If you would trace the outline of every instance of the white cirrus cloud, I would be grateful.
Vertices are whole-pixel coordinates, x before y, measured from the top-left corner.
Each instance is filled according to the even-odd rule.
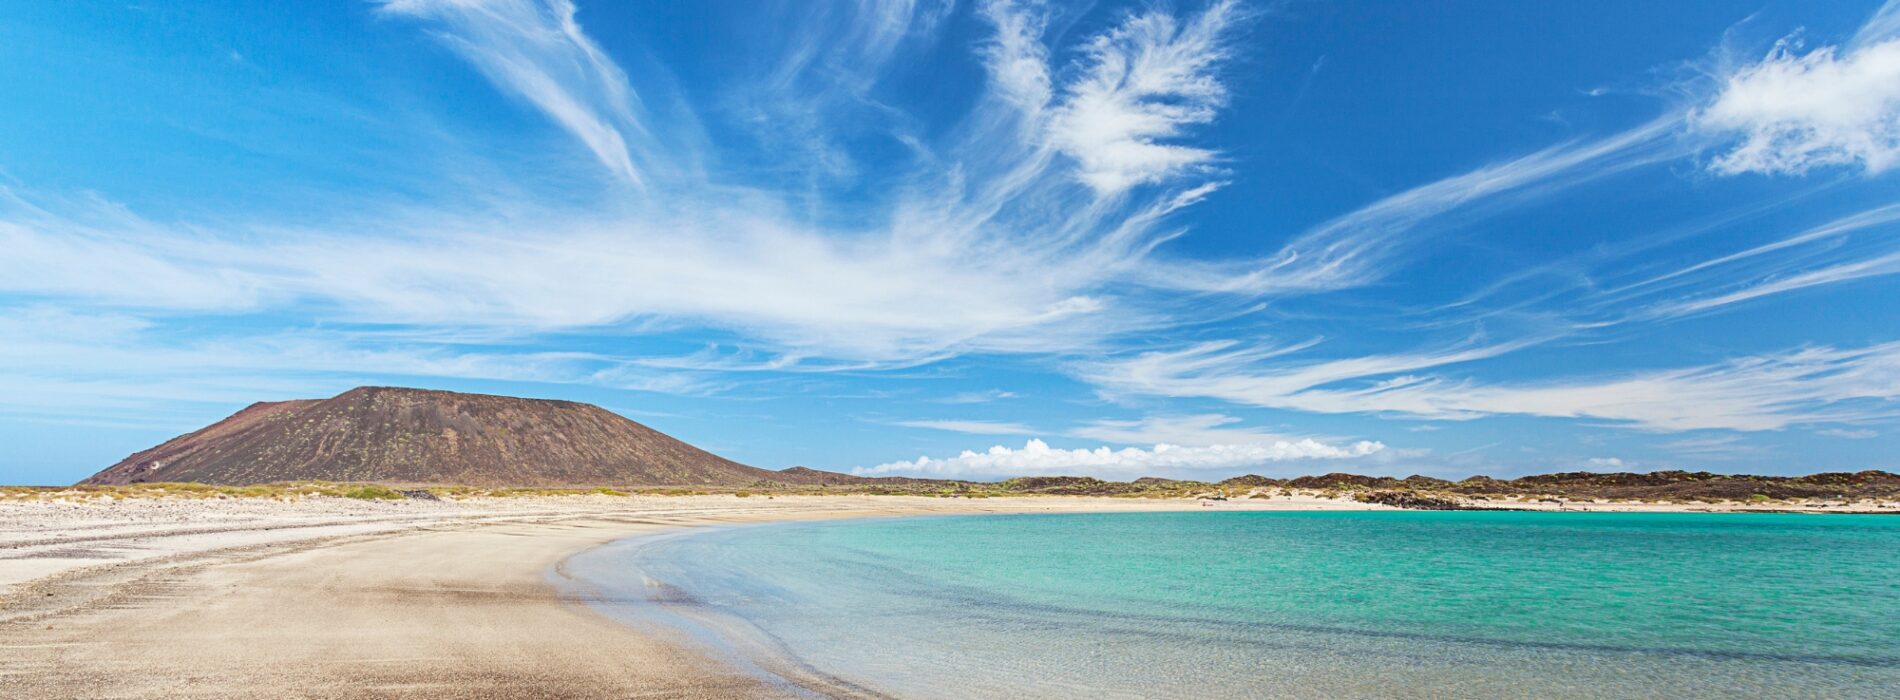
[[[497,84],[547,115],[581,142],[615,175],[637,185],[644,184],[630,150],[646,134],[637,114],[638,100],[622,70],[583,30],[575,18],[576,8],[570,0],[382,0],[382,13],[436,22],[435,35]]]
[[[1883,417],[1900,410],[1900,342],[1850,349],[1814,347],[1687,368],[1635,371],[1613,377],[1496,384],[1405,373],[1428,367],[1494,356],[1500,346],[1409,355],[1363,357],[1298,364],[1280,360],[1268,367],[1260,362],[1274,352],[1209,343],[1180,351],[1156,352],[1083,367],[1084,377],[1109,390],[1154,395],[1215,398],[1246,405],[1321,413],[1376,413],[1445,420],[1466,420],[1494,414],[1594,419],[1642,430],[1670,432],[1715,428],[1748,431],[1778,430],[1792,425]]]
[[[1014,392],[1000,389],[992,389],[984,391],[977,391],[961,392],[933,400],[937,403],[954,404],[977,404],[1009,399],[1018,398],[1018,394]]]
[[[901,421],[896,424],[902,426],[980,435],[1031,435],[1040,432],[1021,423],[981,420],[948,420],[923,420]]]
[[[1900,220],[1900,204],[1888,203],[1828,220],[1788,236],[1709,259],[1604,292],[1597,304],[1605,306],[1622,305],[1648,298],[1659,300],[1632,314],[1632,318],[1661,319],[1721,308],[1729,305],[1800,290],[1900,272],[1900,246],[1895,246],[1891,232]]]
[[[1756,173],[1801,174],[1818,167],[1837,166],[1857,167],[1869,174],[1880,174],[1900,162],[1900,19],[1899,4],[1888,2],[1847,46],[1825,46],[1800,54],[1798,43],[1783,39],[1762,61],[1743,66],[1726,76],[1717,99],[1695,115],[1694,123],[1704,130],[1738,135],[1739,142],[1709,165],[1720,174]]]
[[[1671,113],[1635,127],[1596,139],[1564,143],[1429,182],[1375,201],[1301,232],[1268,258],[1241,260],[1196,261],[1146,268],[1142,272],[1159,276],[1143,281],[1156,286],[1192,290],[1256,294],[1323,291],[1363,286],[1385,277],[1401,266],[1394,261],[1408,249],[1482,216],[1550,196],[1576,186],[1650,164],[1666,161],[1691,152],[1690,146],[1672,137],[1680,126],[1681,114]]]
[[[1229,55],[1229,33],[1240,14],[1233,0],[1218,0],[1197,16],[1183,20],[1167,12],[1155,11],[1135,15],[1113,30],[1096,36],[1083,47],[1083,76],[1067,86],[1048,126],[1053,143],[1079,164],[1078,177],[1102,195],[1116,195],[1134,186],[1159,181],[1215,159],[1214,151],[1169,142],[1190,126],[1211,122],[1226,99],[1226,90],[1214,72]],[[1019,95],[1031,95],[1037,87],[1032,73],[1018,69],[1014,87]]]
[[[977,251],[911,250],[882,241],[850,241],[762,214],[635,220],[557,220],[530,234],[508,231],[514,223],[459,220],[447,212],[411,230],[406,216],[388,218],[384,237],[374,239],[329,231],[278,229],[268,243],[248,239],[257,232],[240,230],[221,235],[140,221],[102,220],[90,211],[58,216],[43,209],[9,211],[0,201],[0,215],[19,213],[12,221],[0,220],[0,242],[15,254],[0,257],[0,290],[138,309],[232,313],[317,305],[345,321],[535,331],[623,326],[657,319],[744,331],[751,338],[792,355],[910,363],[980,348],[1004,352],[1087,347],[1115,329],[1154,321],[1133,308],[1111,318],[1093,288],[1110,278],[1088,261],[1063,262],[1056,254],[976,258]],[[1050,273],[1067,279],[1051,287]]]
[[[1849,49],[1854,49],[1900,36],[1900,0],[1887,0],[1862,26],[1848,44]]]
[[[1856,440],[1871,439],[1881,436],[1879,432],[1871,429],[1847,429],[1836,428],[1832,429],[1817,430],[1815,434],[1831,437]]]
[[[1272,463],[1307,460],[1333,460],[1366,457],[1386,448],[1377,441],[1361,441],[1345,445],[1333,445],[1310,439],[1276,441],[1268,443],[1231,444],[1190,447],[1161,444],[1148,449],[1130,448],[1059,449],[1051,447],[1040,439],[1030,439],[1020,450],[999,445],[982,452],[967,451],[950,458],[919,457],[915,460],[893,462],[852,470],[855,474],[871,476],[888,475],[975,479],[1041,475],[1083,475],[1120,479],[1159,475],[1185,475],[1199,472],[1244,470]]]
[[[1767,279],[1757,280],[1745,287],[1702,298],[1681,300],[1655,307],[1650,313],[1661,316],[1685,315],[1799,290],[1900,273],[1900,250],[1883,255],[1841,263],[1821,268],[1785,274]]]
[[[1127,445],[1144,445],[1167,444],[1198,447],[1212,445],[1261,443],[1287,440],[1284,436],[1260,429],[1236,426],[1240,418],[1219,414],[1200,414],[1176,416],[1147,416],[1134,420],[1098,419],[1067,432],[1073,437]]]
[[[1770,452],[1761,445],[1749,444],[1742,435],[1730,434],[1718,434],[1678,439],[1656,445],[1660,449],[1676,454],[1684,458],[1711,461],[1730,461],[1749,458],[1758,458]]]
[[[453,340],[431,342],[407,337],[402,333],[312,329],[266,332],[200,332],[180,338],[169,326],[126,313],[77,313],[51,306],[0,309],[0,377],[0,411],[39,420],[104,415],[182,428],[208,417],[194,409],[179,411],[180,404],[239,405],[264,398],[307,398],[330,394],[364,382],[367,377],[480,380],[586,385],[680,394],[709,393],[724,385],[698,372],[653,369],[639,359],[581,352],[526,351],[515,348],[475,348]]]
[[[995,35],[982,49],[984,61],[991,74],[994,87],[999,96],[1022,111],[1034,113],[1042,110],[1052,98],[1052,83],[1048,63],[1048,51],[1042,40],[1047,21],[1046,8],[1039,3],[1026,3],[1009,0],[986,0],[979,5],[979,14],[994,27]]]

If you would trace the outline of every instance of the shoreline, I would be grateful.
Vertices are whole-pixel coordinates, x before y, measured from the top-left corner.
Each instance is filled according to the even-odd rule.
[[[790,694],[709,653],[676,630],[625,624],[557,585],[561,564],[579,553],[626,538],[707,526],[880,516],[1083,512],[1396,510],[1347,500],[1295,497],[1207,504],[1198,501],[1085,497],[955,499],[906,496],[714,496],[571,496],[365,503],[332,498],[287,502],[260,499],[123,501],[104,503],[0,503],[0,687],[8,698],[462,697],[622,697],[644,693],[675,697],[784,697]]]
[[[548,575],[567,556],[626,537],[705,525],[917,514],[1192,510],[1194,502],[1072,498],[962,499],[863,496],[762,498],[721,496],[632,498],[600,496],[421,506],[379,504],[397,515],[353,527],[319,522],[362,504],[271,504],[285,516],[237,515],[251,505],[226,501],[137,504],[112,516],[129,504],[91,506],[84,525],[23,527],[22,506],[1,509],[0,575],[0,695],[11,698],[462,697],[786,697],[791,695],[704,653],[670,630],[628,627],[555,588]],[[169,522],[140,521],[153,510],[181,511]],[[69,563],[48,576],[27,562]],[[181,527],[224,518],[225,527]]]
[[[578,575],[576,568],[586,568],[590,556],[610,557],[661,542],[739,528],[773,527],[795,525],[801,521],[766,521],[673,529],[623,537],[569,554],[549,572],[556,589],[567,591],[596,614],[632,629],[658,629],[672,632],[681,643],[728,667],[759,680],[767,687],[794,696],[865,700],[891,697],[839,677],[827,674],[805,663],[773,637],[744,620],[709,609],[685,591],[637,570],[620,570],[620,574],[638,574],[643,580],[643,600],[616,593],[603,576]],[[880,515],[863,518],[948,517],[983,513]]]

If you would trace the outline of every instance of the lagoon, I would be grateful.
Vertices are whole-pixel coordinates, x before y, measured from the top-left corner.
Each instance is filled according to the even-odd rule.
[[[1900,695],[1900,518],[1872,516],[1373,511],[1071,514],[919,517],[714,528],[621,542],[577,556],[566,568],[629,624],[670,626],[788,686],[922,698],[1043,697],[1874,698]]]

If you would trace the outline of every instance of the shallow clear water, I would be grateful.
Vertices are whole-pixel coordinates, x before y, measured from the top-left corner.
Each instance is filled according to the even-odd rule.
[[[1461,698],[1900,697],[1900,518],[1865,516],[1452,512],[1230,513],[930,517],[739,527],[621,543],[577,557],[568,567],[644,624],[662,620],[785,675],[815,673],[901,697],[1428,697]]]

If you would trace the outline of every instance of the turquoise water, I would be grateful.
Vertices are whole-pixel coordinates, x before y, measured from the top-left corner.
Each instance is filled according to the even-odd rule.
[[[1900,518],[1869,516],[1455,512],[1259,513],[1230,512],[901,518],[729,528],[619,543],[575,558],[568,567],[635,624],[670,624],[766,673],[809,685],[819,681],[897,697],[975,697],[1900,698]]]

